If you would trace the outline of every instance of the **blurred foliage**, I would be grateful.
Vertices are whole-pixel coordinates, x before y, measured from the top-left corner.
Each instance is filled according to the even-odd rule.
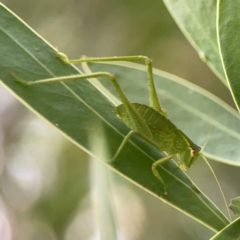
[[[50,224],[53,228],[56,233],[60,236],[64,233],[65,229],[68,224],[73,218],[76,212],[81,201],[87,193],[89,188],[88,173],[87,169],[89,161],[87,161],[85,153],[75,146],[67,141],[63,146],[57,157],[57,166],[56,168],[57,174],[54,186],[46,193],[41,197],[32,210],[36,218],[40,217],[44,221]]]

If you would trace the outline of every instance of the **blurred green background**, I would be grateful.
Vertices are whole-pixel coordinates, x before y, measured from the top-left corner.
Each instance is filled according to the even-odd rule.
[[[11,96],[5,89],[0,88],[0,142],[1,178],[0,221],[3,240],[13,239],[22,240],[42,239],[46,240],[59,239],[73,240],[77,239],[90,240],[97,239],[144,240],[171,239],[175,240],[206,239],[210,238],[214,233],[198,223],[150,195],[120,176],[116,175],[82,151],[66,140],[58,132],[32,113]],[[154,67],[175,74],[200,86],[207,89],[233,106],[231,97],[227,89],[223,85],[200,59],[195,51],[181,33],[161,0],[140,0],[136,1],[126,0],[117,1],[103,0],[57,0],[22,1],[16,0],[4,0],[3,3],[18,15],[49,42],[71,58],[77,58],[82,55],[93,56],[144,55],[148,56],[154,60]],[[203,161],[198,161],[188,173],[200,188],[226,213],[223,202],[211,173]],[[238,168],[211,162],[229,202],[231,198],[240,195],[240,191],[237,182],[237,176],[240,172]],[[117,238],[110,230],[117,226]]]

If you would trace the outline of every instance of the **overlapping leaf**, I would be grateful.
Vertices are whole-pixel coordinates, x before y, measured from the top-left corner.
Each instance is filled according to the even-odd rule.
[[[227,84],[222,66],[218,48],[216,32],[216,7],[217,3],[216,0],[164,0],[164,2],[177,23],[187,38],[196,50],[203,61],[205,61],[208,65],[222,81],[227,87]]]
[[[240,34],[240,5],[239,1],[235,1],[219,0],[218,3],[218,27],[217,31],[220,45],[222,59],[226,74],[230,87],[232,94],[238,109],[240,109],[240,60],[239,56],[240,54],[240,40],[239,42]]]

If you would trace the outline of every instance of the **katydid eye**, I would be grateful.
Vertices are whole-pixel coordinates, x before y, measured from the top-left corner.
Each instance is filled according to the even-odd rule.
[[[196,151],[193,149],[191,151],[191,155],[194,156],[195,156]]]

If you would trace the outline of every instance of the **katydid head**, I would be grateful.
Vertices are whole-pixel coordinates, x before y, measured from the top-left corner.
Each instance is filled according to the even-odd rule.
[[[186,169],[190,168],[197,159],[201,156],[202,156],[202,148],[200,146],[193,144],[189,147],[189,152],[187,157],[186,153],[183,160],[184,166],[185,170]]]
[[[188,159],[185,155],[184,160],[184,165],[185,169],[187,169],[191,167],[191,166],[200,156],[204,158],[205,159],[202,152],[206,145],[210,136],[212,130],[212,126],[209,131],[206,139],[203,145],[203,147],[201,147],[195,144],[189,139],[188,138],[190,145],[190,153]]]

